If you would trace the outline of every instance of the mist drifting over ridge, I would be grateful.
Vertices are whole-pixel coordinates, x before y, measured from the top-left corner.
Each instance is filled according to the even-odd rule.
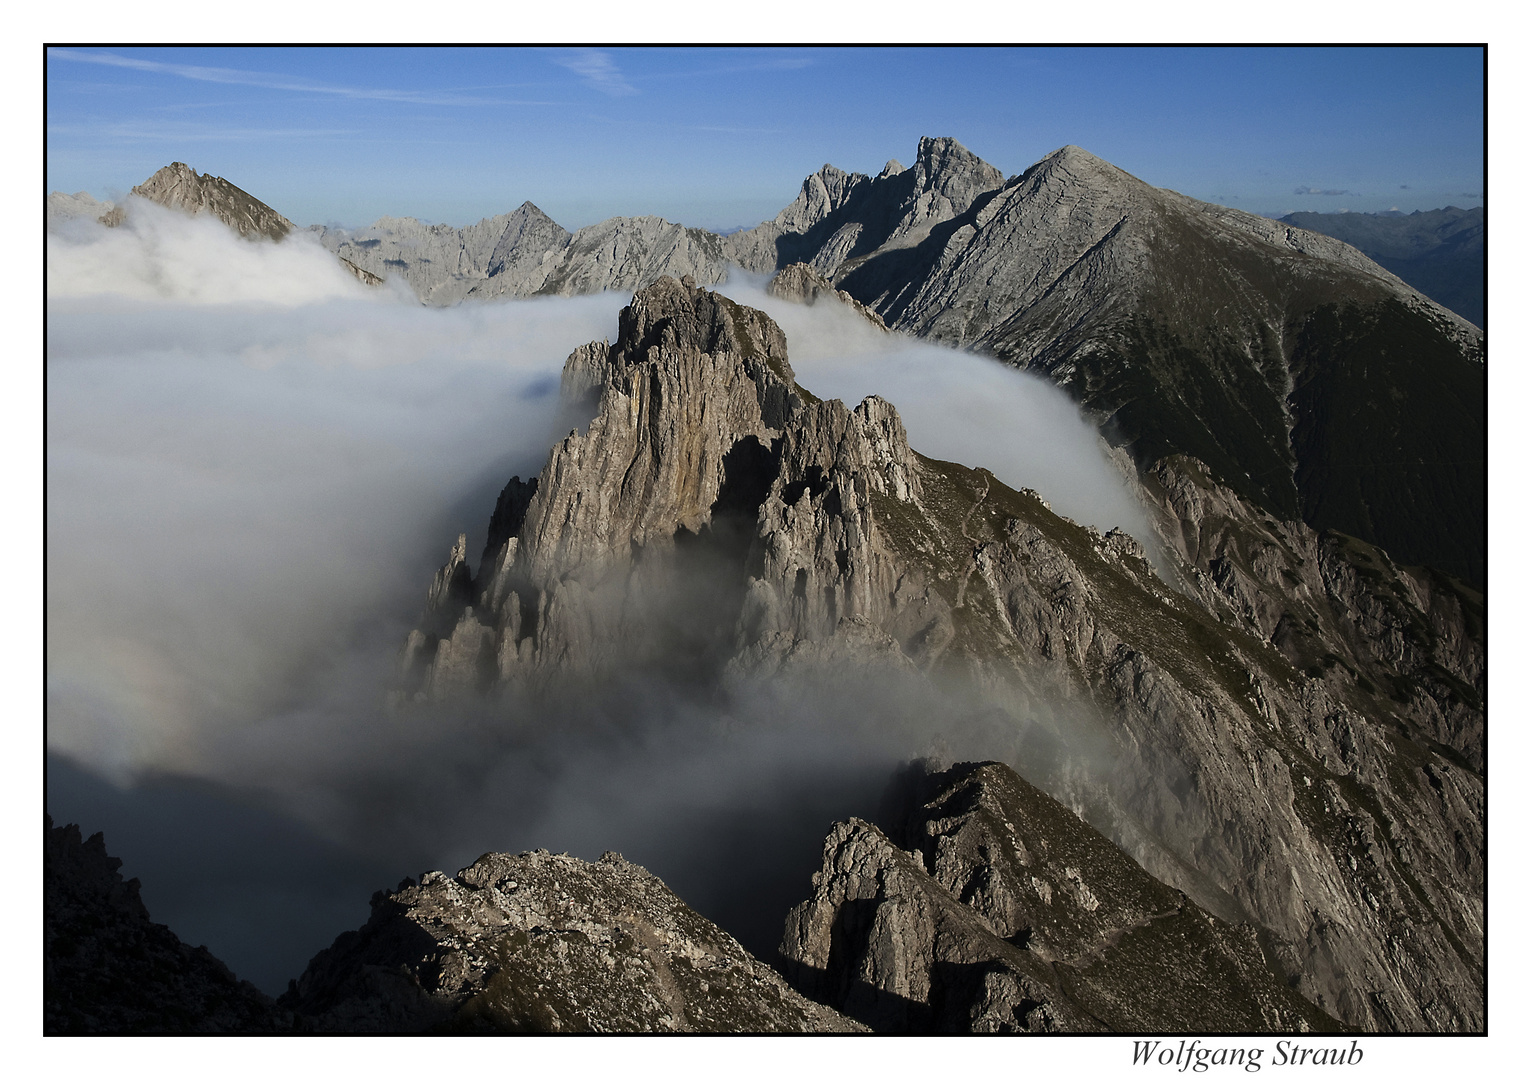
[[[985,357],[882,331],[844,305],[825,301],[808,307],[770,296],[758,279],[737,272],[721,290],[739,302],[767,312],[786,332],[797,378],[821,397],[840,397],[850,406],[875,393],[897,406],[913,448],[927,456],[985,468],[1013,489],[1032,488],[1049,500],[1055,512],[1104,531],[1120,527],[1153,551],[1154,539],[1143,509],[1107,457],[1102,439],[1063,390],[1042,378]]]
[[[727,911],[739,894],[705,896],[708,881],[744,870],[743,852],[776,843],[785,862],[813,855],[827,821],[866,808],[896,761],[926,751],[1011,758],[1026,735],[981,701],[899,685],[783,688],[775,699],[701,698],[641,679],[600,700],[579,699],[554,716],[458,709],[401,717],[384,708],[395,659],[433,572],[460,530],[476,557],[496,492],[511,474],[536,475],[558,430],[558,372],[573,347],[612,335],[624,295],[425,309],[404,293],[366,289],[301,234],[279,246],[238,241],[220,223],[145,207],[127,231],[82,223],[48,240],[48,698],[50,751],[123,786],[153,774],[185,775],[250,794],[326,837],[390,853],[410,870],[462,865],[487,848],[555,847],[591,857],[612,846],[651,867],[702,910]],[[769,302],[748,284],[730,292],[780,318],[802,382],[825,397],[882,393],[903,409],[915,447],[991,469],[1009,484],[1036,488],[1062,512],[1108,529],[1136,510],[1087,426],[1061,393],[988,362],[864,329],[850,312]],[[1026,420],[1021,440],[1002,426],[1018,408]],[[216,947],[243,974],[239,941]],[[989,404],[978,412],[962,403],[976,392]],[[1028,436],[1047,465],[1027,462]],[[304,956],[328,937],[297,945]]]

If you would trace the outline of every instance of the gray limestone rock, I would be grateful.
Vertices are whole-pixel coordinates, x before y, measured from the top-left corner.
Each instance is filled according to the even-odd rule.
[[[890,832],[856,820],[835,826],[825,843],[823,868],[814,876],[814,894],[788,916],[781,952],[799,987],[879,1030],[1325,1031],[1340,1026],[1293,991],[1262,954],[1255,930],[1219,920],[1149,875],[1089,825],[998,762],[956,765],[942,772],[920,762],[897,779],[885,809]]]
[[[495,695],[593,681],[625,670],[712,683],[885,664],[934,679],[976,680],[1014,720],[1014,765],[1091,822],[1150,873],[1220,919],[1257,926],[1271,956],[1307,999],[1348,1025],[1375,1030],[1473,1030],[1483,1025],[1483,772],[1473,761],[1482,719],[1482,602],[1444,579],[1400,569],[1371,550],[1283,523],[1214,485],[1205,470],[1161,475],[1167,583],[1130,537],[1080,527],[985,472],[914,454],[893,407],[874,397],[849,410],[795,384],[781,331],[764,316],[706,291],[665,278],[634,296],[615,340],[578,349],[565,368],[566,393],[596,402],[594,419],[555,446],[531,496],[513,495],[519,526],[483,564],[450,629],[452,671],[479,671]],[[1315,647],[1336,657],[1303,667]],[[459,575],[457,554],[442,581]]]
[[[99,221],[112,215],[116,208],[114,203],[98,201],[87,192],[82,191],[71,195],[56,191],[47,196],[45,202],[45,220],[49,229],[55,228],[58,223],[81,218]]]
[[[778,272],[768,283],[766,291],[770,295],[796,303],[812,306],[823,296],[847,306],[861,315],[880,329],[888,329],[881,317],[847,293],[837,289],[805,263],[795,263]]]
[[[613,218],[576,231],[559,263],[554,267],[536,294],[570,296],[610,291],[627,292],[642,289],[662,277],[690,277],[704,285],[717,285],[726,279],[728,271],[722,239],[713,233],[676,224],[658,217],[647,216],[632,218]]]
[[[385,217],[367,227],[356,230],[311,226],[322,244],[352,264],[379,278],[401,277],[424,303],[446,307],[470,296],[476,299],[531,296],[541,288],[570,240],[570,234],[528,201],[516,210],[460,229],[445,225],[427,225],[413,218]]]
[[[315,227],[321,243],[355,265],[379,277],[401,277],[425,304],[448,307],[465,299],[482,300],[524,298],[540,295],[581,295],[611,290],[631,292],[663,276],[690,276],[706,284],[717,284],[728,276],[722,237],[653,217],[613,218],[569,234],[528,201],[512,213],[486,219],[466,228],[424,224],[412,218],[384,218],[366,228],[353,231]]]
[[[597,864],[537,850],[516,855],[488,853],[452,877],[433,871],[373,898],[372,916],[360,930],[347,932],[313,959],[281,1001],[321,1030],[357,1032],[843,1032],[861,1030],[860,1025],[797,994],[725,933],[681,902],[656,876],[608,851]]]
[[[268,206],[221,177],[201,175],[185,163],[173,162],[133,189],[131,193],[163,206],[195,215],[207,213],[224,222],[244,237],[280,240],[294,228],[293,223]]]
[[[804,262],[830,280],[874,254],[916,247],[937,226],[961,214],[1005,182],[1002,174],[951,138],[921,138],[914,167],[905,170],[892,161],[877,178],[845,173],[829,164],[805,180],[798,198],[772,221],[726,238],[728,258],[752,272],[773,272],[796,262]]]
[[[537,269],[543,250],[557,250],[567,243],[568,235],[528,201],[512,213],[486,219],[461,229],[445,225],[427,225],[413,218],[384,217],[367,227],[353,231],[327,227],[310,227],[322,244],[346,261],[379,278],[402,278],[423,302],[437,307],[455,304],[488,279],[491,263],[523,284],[529,279],[540,285]],[[535,258],[525,254],[537,248]]]
[[[815,895],[788,915],[781,952],[795,985],[880,1032],[1101,1032],[1106,1026],[1072,1004],[1046,961],[995,935],[982,920],[926,873],[915,855],[898,848],[876,827],[856,818],[836,825],[825,840],[823,869],[814,876]]]

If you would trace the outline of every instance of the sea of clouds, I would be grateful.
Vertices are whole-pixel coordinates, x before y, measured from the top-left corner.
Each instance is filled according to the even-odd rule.
[[[427,585],[461,531],[476,556],[497,494],[510,475],[534,476],[568,419],[559,412],[558,373],[573,348],[614,334],[623,295],[426,308],[402,287],[366,288],[305,232],[277,244],[241,241],[219,223],[135,202],[123,228],[73,221],[47,237],[47,736],[53,816],[106,830],[109,847],[142,877],[151,913],[266,988],[279,991],[318,947],[365,918],[365,891],[428,868],[456,869],[487,849],[621,850],[761,951],[788,904],[803,896],[830,821],[872,811],[892,765],[916,753],[1012,757],[1039,724],[1053,731],[1081,720],[1062,714],[1016,726],[1002,708],[956,691],[854,681],[731,701],[638,682],[602,699],[570,698],[556,714],[400,713],[385,707],[399,649],[421,610]],[[832,304],[803,309],[770,299],[742,277],[723,290],[779,318],[801,383],[824,398],[880,393],[901,408],[914,447],[930,455],[985,466],[1014,487],[1032,487],[1075,520],[1146,536],[1141,515],[1090,426],[1058,390],[986,360],[885,334]]]

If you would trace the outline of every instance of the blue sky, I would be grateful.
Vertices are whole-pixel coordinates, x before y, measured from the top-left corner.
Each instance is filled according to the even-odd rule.
[[[909,165],[921,135],[951,135],[1011,176],[1065,143],[1079,145],[1151,183],[1254,212],[1411,210],[1483,204],[1483,52],[1468,48],[1222,49],[1114,48],[956,49],[502,49],[100,48],[50,50],[47,65],[47,189],[117,197],[173,159],[225,177],[298,222],[360,225],[388,213],[462,225],[531,201],[571,229],[617,214],[652,214],[716,230],[768,219],[795,196],[803,177],[825,163],[874,174],[891,157]]]

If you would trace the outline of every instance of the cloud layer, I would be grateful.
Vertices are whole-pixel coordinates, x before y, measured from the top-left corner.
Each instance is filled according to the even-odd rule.
[[[412,618],[424,586],[458,529],[482,533],[494,495],[510,472],[538,470],[550,437],[561,361],[572,348],[609,330],[620,302],[614,297],[436,311],[360,285],[315,243],[254,244],[239,240],[215,221],[135,213],[135,227],[50,239],[48,331],[48,567],[50,744],[121,776],[149,766],[216,774],[205,748],[210,730],[256,722],[313,694],[319,671],[387,625]]]
[[[295,964],[357,919],[335,893],[361,870],[289,879],[280,904],[252,905],[249,867],[313,867],[339,849],[368,867],[457,869],[484,851],[546,847],[594,858],[610,847],[653,869],[691,903],[767,954],[786,907],[802,897],[830,821],[872,812],[892,765],[915,754],[1043,760],[1038,745],[1079,744],[1090,719],[1033,701],[1002,702],[968,688],[854,673],[734,695],[637,673],[596,693],[572,687],[548,700],[398,713],[385,707],[397,653],[458,531],[478,553],[495,496],[510,474],[535,475],[556,435],[558,373],[572,348],[614,333],[621,296],[425,309],[404,293],[364,288],[302,234],[278,245],[240,241],[216,222],[136,206],[124,230],[84,222],[48,239],[48,746],[72,778],[53,790],[55,816],[111,805],[125,816],[96,822],[135,873],[151,865],[176,887],[146,881],[155,918],[190,926],[237,970],[280,990]],[[1012,486],[1033,486],[1081,522],[1130,525],[1134,507],[1088,426],[1056,390],[985,361],[869,331],[840,309],[783,306],[742,285],[729,291],[780,316],[801,381],[824,397],[881,393],[903,408],[914,446],[929,454],[987,466]],[[198,870],[210,843],[179,816],[152,808],[200,804],[215,819],[246,823],[244,871]],[[92,796],[85,776],[106,777],[124,792]],[[166,803],[166,777],[198,785]],[[142,790],[137,819],[121,807]]]
[[[914,449],[928,456],[983,467],[1012,488],[1033,488],[1050,502],[1055,512],[1105,531],[1120,526],[1153,551],[1152,534],[1143,511],[1097,433],[1063,391],[1047,381],[983,357],[880,331],[844,305],[823,301],[809,308],[767,296],[757,283],[737,274],[723,290],[736,300],[767,311],[786,331],[791,363],[800,383],[822,398],[841,398],[851,407],[870,394],[879,394],[897,406]]]

